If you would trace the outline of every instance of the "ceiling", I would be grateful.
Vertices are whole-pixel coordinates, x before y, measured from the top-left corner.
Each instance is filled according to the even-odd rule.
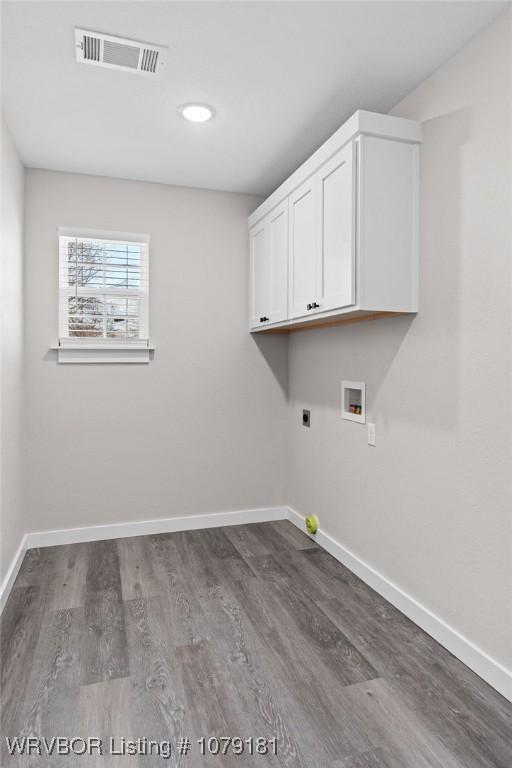
[[[495,17],[508,3],[478,2],[189,2],[3,2],[3,109],[25,165],[37,167],[240,192],[268,194],[358,108],[386,112]],[[74,26],[168,46],[168,62],[160,77],[155,78],[79,64],[74,57]],[[178,105],[192,101],[207,102],[216,108],[216,119],[204,124],[188,124],[177,112]]]

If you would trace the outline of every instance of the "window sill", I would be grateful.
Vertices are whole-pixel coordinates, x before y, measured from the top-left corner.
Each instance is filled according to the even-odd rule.
[[[121,343],[84,341],[77,342],[62,340],[58,343],[51,345],[51,349],[57,351],[57,363],[87,363],[91,364],[106,363],[149,363],[153,356],[154,348],[149,342],[140,341],[136,342]]]

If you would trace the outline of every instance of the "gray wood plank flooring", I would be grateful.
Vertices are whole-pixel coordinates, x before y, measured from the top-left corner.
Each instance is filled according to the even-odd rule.
[[[512,768],[512,706],[442,647],[293,526],[284,521],[62,546],[28,551],[1,619],[1,767],[34,766],[142,767],[257,766],[283,768]],[[174,750],[169,760],[157,755],[32,756],[9,756],[4,737],[97,737],[104,740],[139,739],[170,742]],[[277,755],[200,756],[197,739],[216,736],[277,738]],[[191,738],[190,753],[179,756],[174,748],[181,737]]]

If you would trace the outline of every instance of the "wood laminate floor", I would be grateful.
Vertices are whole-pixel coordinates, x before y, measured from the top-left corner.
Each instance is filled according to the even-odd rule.
[[[1,622],[2,768],[17,766],[190,766],[284,766],[292,768],[512,768],[512,706],[477,676],[292,525],[285,521],[45,548],[27,552]],[[182,737],[192,740],[189,755],[157,756],[37,756],[29,759],[8,756],[4,736],[90,737],[125,739],[144,738],[174,745]],[[201,757],[197,740],[203,736],[276,737],[278,755]]]

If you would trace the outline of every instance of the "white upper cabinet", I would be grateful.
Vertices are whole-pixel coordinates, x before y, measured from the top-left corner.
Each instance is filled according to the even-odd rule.
[[[250,231],[250,258],[251,328],[257,328],[287,320],[288,268],[288,200],[274,209],[254,227]]]
[[[297,189],[290,197],[289,204],[290,218],[289,257],[289,317],[298,317],[306,314],[316,300],[321,284],[321,276],[319,256],[319,210],[318,187],[315,179],[311,179]]]
[[[270,315],[272,323],[283,321],[287,319],[288,291],[288,237],[289,215],[288,200],[272,211],[268,218],[270,262],[271,268],[271,298]]]
[[[326,163],[306,182],[290,195],[289,294],[289,318],[308,316],[353,305],[355,301],[355,218],[356,196],[355,158],[356,146],[351,142]]]
[[[271,287],[270,253],[268,243],[268,226],[264,220],[250,230],[250,277],[251,299],[251,327],[256,327],[264,323],[268,323],[270,319]]]
[[[322,167],[318,175],[318,183],[321,209],[320,224],[321,245],[320,249],[321,265],[321,294],[318,300],[322,311],[352,306],[355,302],[355,224],[356,202],[356,148],[355,143],[351,142]]]
[[[251,330],[285,330],[354,320],[417,311],[419,151],[422,134],[421,124],[401,118],[359,111],[346,123],[249,216],[251,265]]]

